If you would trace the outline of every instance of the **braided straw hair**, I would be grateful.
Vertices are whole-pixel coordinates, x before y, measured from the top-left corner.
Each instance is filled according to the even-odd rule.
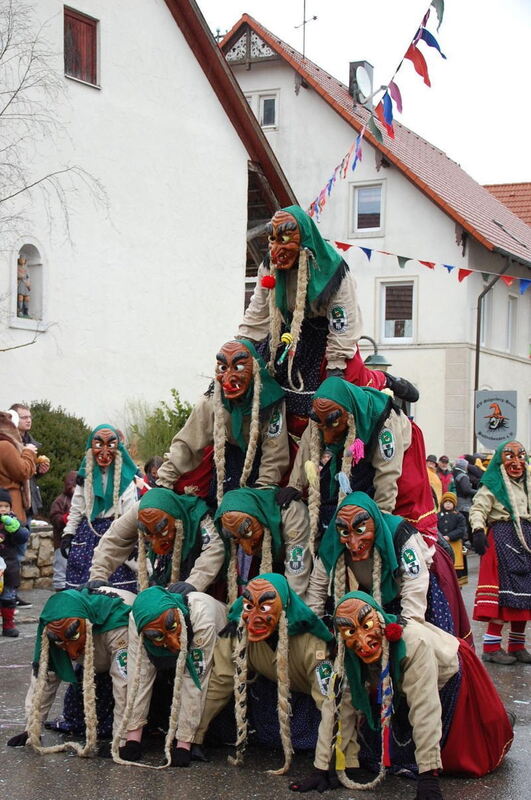
[[[321,501],[320,481],[319,480],[321,449],[321,439],[319,429],[317,423],[310,419],[308,423],[310,427],[310,460],[313,465],[316,478],[313,481],[309,481],[308,492],[308,506],[310,521],[310,536],[309,545],[312,556],[315,556],[315,545],[319,529],[319,521]]]
[[[277,775],[285,774],[290,768],[293,754],[293,748],[291,740],[290,720],[291,714],[289,677],[289,644],[287,615],[283,609],[279,621],[279,638],[277,650],[277,691],[278,695],[277,708],[281,740],[284,754],[284,764],[279,770],[268,770],[268,774]]]
[[[115,518],[119,517],[119,507],[120,487],[123,462],[123,458],[119,449],[116,453],[114,463],[114,472],[113,495],[113,505],[115,513]]]
[[[228,756],[228,762],[235,766],[243,765],[244,754],[247,742],[247,674],[248,670],[247,655],[247,646],[248,640],[247,629],[241,617],[236,633],[233,654],[233,659],[235,667],[234,678],[235,711],[236,723],[236,751],[234,757]]]
[[[296,391],[304,391],[304,384],[302,378],[299,373],[299,385],[296,387],[293,382],[292,375],[292,369],[297,347],[299,342],[302,323],[305,317],[306,305],[306,296],[309,276],[308,267],[308,257],[313,257],[310,251],[302,247],[299,254],[299,260],[295,304],[290,331],[293,338],[293,340],[288,357],[288,383],[291,388]]]
[[[119,753],[120,741],[125,738],[131,720],[139,689],[141,676],[143,672],[143,664],[147,658],[145,651],[143,633],[139,633],[137,656],[134,673],[128,682],[127,704],[120,728],[114,736],[111,748],[112,757],[116,763],[150,769],[164,769],[171,765],[171,746],[177,732],[181,704],[182,686],[186,664],[188,645],[188,638],[186,624],[181,610],[176,608],[181,626],[181,637],[180,641],[181,647],[177,661],[173,688],[172,699],[168,728],[164,745],[165,763],[158,766],[122,759]]]
[[[260,563],[258,567],[258,574],[273,572],[272,540],[271,532],[267,527],[264,527],[263,533],[261,557],[260,558]]]
[[[237,545],[232,536],[229,543],[230,549],[230,555],[227,573],[227,579],[228,585],[227,589],[228,593],[228,602],[230,606],[238,598],[238,580],[237,557]]]
[[[93,480],[94,456],[90,447],[85,454],[85,477],[83,487],[85,501],[86,517],[90,524],[91,513],[94,503]]]
[[[89,757],[94,754],[97,743],[96,695],[94,677],[94,648],[92,623],[86,619],[86,641],[83,668],[83,703],[86,731],[86,738],[84,746],[73,741],[47,747],[41,746],[40,742],[42,718],[41,710],[44,692],[48,677],[50,643],[45,627],[42,633],[41,642],[41,654],[37,679],[34,690],[28,722],[28,740],[32,748],[41,755],[72,750],[80,757]]]
[[[275,292],[270,290],[269,299],[270,327],[270,340],[269,344],[270,350],[270,359],[267,366],[269,372],[273,377],[275,374],[275,359],[278,348],[280,344],[281,331],[282,327],[282,317],[279,309],[276,304]],[[276,280],[276,268],[272,263],[270,266],[270,275]]]
[[[527,544],[522,530],[520,517],[518,513],[517,501],[511,481],[504,467],[500,466],[502,477],[509,499],[514,516],[513,521],[518,538],[525,551],[531,554],[531,549]],[[529,473],[526,467],[524,469],[524,487],[529,504],[530,490],[531,489],[530,482]]]
[[[226,434],[224,415],[224,410],[222,402],[222,392],[219,380],[214,381],[214,391],[213,395],[214,401],[214,429],[213,433],[214,443],[214,461],[216,469],[217,479],[216,493],[217,497],[217,505],[221,503],[224,493],[223,489],[225,480],[225,456]]]
[[[240,486],[245,487],[251,471],[255,457],[260,433],[260,399],[262,384],[260,374],[260,367],[258,361],[253,358],[253,394],[249,435],[249,439],[246,451],[245,459],[240,480]]]
[[[347,573],[345,559],[346,554],[341,555],[336,563],[334,575],[334,605],[337,606],[346,592],[352,590],[347,587]],[[381,568],[382,560],[379,550],[375,547],[373,547],[372,594],[377,603],[381,605]]]
[[[147,556],[145,539],[142,530],[138,527],[138,588],[140,592],[148,588],[149,584],[149,577],[147,567]]]

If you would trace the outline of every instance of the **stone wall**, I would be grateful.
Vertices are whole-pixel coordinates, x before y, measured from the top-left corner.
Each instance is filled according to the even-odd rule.
[[[54,551],[52,527],[48,524],[42,527],[32,529],[25,557],[21,567],[21,590],[27,590],[37,588],[51,588],[52,584]]]

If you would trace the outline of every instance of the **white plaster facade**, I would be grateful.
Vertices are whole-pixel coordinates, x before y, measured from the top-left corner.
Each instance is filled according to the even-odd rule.
[[[389,372],[409,378],[419,389],[421,397],[414,409],[415,419],[424,431],[427,451],[454,457],[471,450],[473,431],[473,396],[477,297],[484,287],[483,277],[475,272],[459,284],[455,273],[438,268],[433,271],[412,261],[399,270],[396,258],[373,253],[370,263],[362,251],[354,247],[344,254],[357,283],[364,322],[364,333],[373,337],[392,363]],[[375,148],[364,142],[362,163],[342,181],[338,179],[319,222],[321,233],[329,239],[465,268],[484,266],[498,272],[505,262],[469,238],[464,257],[456,239],[455,223],[394,166],[376,168]],[[278,112],[276,126],[263,128],[303,208],[308,208],[356,139],[356,131],[310,87],[301,86],[296,72],[285,61],[271,60],[245,66],[230,65],[253,110],[258,114],[260,95],[276,95]],[[487,304],[486,347],[481,353],[479,388],[518,390],[518,435],[529,447],[531,435],[531,372],[529,359],[531,290],[519,297],[517,281],[509,288],[499,280]],[[386,341],[382,335],[381,302],[382,283],[413,281],[414,285],[413,335],[410,342]],[[378,236],[371,234],[355,237],[349,232],[353,187],[383,183],[383,229]],[[515,297],[517,319],[508,353],[506,332],[509,297]],[[361,344],[363,354],[372,352]]]
[[[70,241],[65,233],[59,204],[53,203],[48,216],[35,194],[26,221],[12,237],[2,236],[0,251],[0,348],[13,347],[32,340],[36,327],[42,331],[32,346],[2,352],[1,408],[14,402],[47,399],[85,417],[90,426],[106,420],[120,425],[125,403],[133,397],[157,404],[174,387],[192,403],[207,386],[219,345],[233,335],[242,313],[246,246],[248,153],[163,0],[83,0],[72,7],[99,20],[99,88],[64,77],[64,96],[56,98],[53,110],[64,129],[28,152],[34,174],[42,174],[69,164],[79,165],[104,186],[109,208],[96,204],[81,184],[69,197]],[[37,248],[42,259],[41,278],[34,276],[34,291],[42,280],[42,322],[16,318],[16,266],[19,249],[27,243]],[[33,4],[37,21],[47,21],[46,38],[57,57],[58,75],[63,76],[63,4],[57,0],[39,0]]]

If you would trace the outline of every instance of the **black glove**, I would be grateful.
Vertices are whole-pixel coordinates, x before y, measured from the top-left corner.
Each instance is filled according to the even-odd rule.
[[[206,763],[210,763],[210,759],[206,755],[201,745],[197,744],[192,744],[191,751],[191,759],[194,761],[198,761]]]
[[[227,624],[217,635],[221,638],[228,638],[236,635],[238,627],[238,622],[235,620],[230,620]]]
[[[79,587],[80,590],[85,588],[89,590],[95,590],[104,586],[112,586],[107,580],[95,579],[94,580],[90,580],[84,584]]]
[[[391,389],[396,398],[412,403],[418,402],[419,397],[419,393],[415,386],[405,379],[400,377],[396,377],[386,372],[386,386]]]
[[[123,746],[119,747],[119,755],[123,760],[132,761],[136,762],[140,760],[142,753],[142,749],[141,742],[131,740],[126,742]]]
[[[276,495],[276,502],[278,506],[282,509],[287,509],[291,502],[295,500],[300,500],[302,496],[300,492],[296,489],[290,486],[286,486],[278,489]]]
[[[482,529],[476,529],[472,535],[473,546],[475,551],[478,555],[483,556],[489,546],[489,543],[485,531]]]
[[[184,598],[191,592],[197,591],[195,587],[191,584],[183,581],[178,581],[171,584],[167,586],[167,591],[180,594]]]
[[[107,759],[112,757],[111,748],[111,741],[100,742],[97,752],[98,757]]]
[[[339,368],[332,368],[326,370],[326,376],[327,378],[332,377],[338,377],[343,378],[344,374],[344,370],[343,370]]]
[[[25,746],[28,740],[29,736],[28,732],[25,731],[10,738],[7,742],[7,746],[12,747],[20,747]]]
[[[302,781],[297,781],[290,784],[288,788],[292,791],[304,793],[311,791],[315,791],[322,793],[331,788],[335,788],[330,785],[329,775],[328,771],[315,768],[308,778],[307,778]]]
[[[172,767],[178,767],[182,768],[189,767],[191,760],[191,750],[186,749],[177,747],[175,742],[170,751],[171,758],[170,765]]]
[[[66,559],[68,558],[74,536],[71,534],[66,534],[61,537],[60,549],[61,555]]]
[[[430,770],[430,772],[419,773],[417,781],[417,789],[416,800],[444,800],[440,787],[438,775],[433,774]]]

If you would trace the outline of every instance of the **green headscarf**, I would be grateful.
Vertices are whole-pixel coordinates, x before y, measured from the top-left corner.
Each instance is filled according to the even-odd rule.
[[[132,612],[138,633],[142,632],[143,628],[167,610],[177,608],[181,611],[186,620],[189,616],[189,610],[181,594],[170,592],[161,586],[153,586],[139,593],[135,599],[132,608]],[[157,657],[177,657],[165,647],[156,647],[145,636],[143,640],[145,649],[151,654]],[[186,657],[186,666],[196,686],[201,690],[201,685],[189,651]]]
[[[280,596],[283,608],[286,614],[288,623],[288,635],[293,636],[304,633],[310,633],[322,640],[328,642],[334,638],[323,622],[317,616],[299,597],[291,588],[284,576],[272,573],[264,573],[251,580],[262,579],[272,584]],[[243,598],[239,597],[231,606],[228,613],[228,620],[238,622],[241,617],[243,605]]]
[[[71,589],[59,592],[49,598],[40,614],[34,653],[34,662],[40,661],[42,632],[47,624],[57,620],[69,618],[81,618],[89,620],[93,626],[93,634],[97,634],[122,627],[127,628],[131,607],[126,604],[121,597],[115,597],[102,593],[91,593],[88,589],[78,590]],[[77,681],[71,662],[66,652],[50,642],[50,657],[49,670],[56,672],[61,680],[73,683]]]
[[[94,499],[93,506],[90,512],[90,521],[94,520],[98,515],[109,510],[113,505],[115,461],[106,471],[108,475],[105,492],[103,488],[102,471],[98,464],[94,462],[92,473],[92,480]],[[121,440],[118,430],[112,425],[105,423],[99,425],[91,431],[86,443],[86,450],[90,450],[93,438],[98,431],[105,428],[110,429],[116,435],[118,442],[118,449],[122,457],[122,465],[119,492],[121,496],[139,471]],[[84,456],[77,474],[82,478],[86,478],[86,456]],[[89,510],[87,508],[87,517]]]
[[[375,522],[375,546],[379,552],[382,560],[381,583],[382,601],[385,605],[398,595],[398,587],[394,577],[398,572],[399,567],[394,546],[394,537],[397,530],[403,521],[403,517],[391,515],[383,515],[374,501],[366,494],[362,492],[353,492],[345,497],[334,514],[322,539],[318,553],[329,575],[335,573],[337,561],[346,552],[346,545],[341,542],[336,527],[337,512],[345,506],[355,505],[365,509]]]
[[[512,508],[507,489],[502,476],[503,465],[502,458],[502,453],[507,444],[517,440],[512,439],[500,444],[496,450],[487,468],[480,481],[480,485],[485,485],[494,495],[499,502],[508,510],[513,521],[517,518],[517,510]]]
[[[246,513],[254,517],[271,532],[273,556],[277,558],[281,555],[283,543],[281,528],[282,523],[280,508],[276,501],[277,487],[269,487],[260,489],[240,488],[225,493],[221,503],[218,507],[214,518],[220,529],[222,525],[219,521],[224,513],[234,511]]]
[[[316,260],[308,262],[308,284],[306,296],[309,304],[316,304],[319,308],[329,300],[332,293],[330,286],[331,282],[338,282],[338,286],[348,268],[344,260],[334,249],[330,244],[323,239],[313,219],[307,215],[300,206],[294,205],[282,209],[287,213],[291,214],[297,221],[301,237],[301,248],[308,248],[313,254]],[[275,302],[277,307],[287,322],[291,321],[291,313],[288,307],[286,286],[287,270],[276,270]]]
[[[243,338],[237,339],[249,350],[253,358],[258,362],[261,381],[260,402],[260,412],[279,403],[284,398],[284,391],[281,387],[269,373],[263,359],[256,350],[254,345],[250,340]],[[243,452],[247,451],[247,443],[243,435],[243,418],[250,415],[252,411],[252,405],[254,380],[253,378],[245,395],[236,402],[227,399],[221,391],[221,397],[224,408],[230,412],[232,432],[234,438]]]
[[[183,562],[195,545],[201,521],[209,511],[207,504],[203,499],[192,495],[179,495],[169,489],[161,488],[153,488],[144,494],[140,500],[139,511],[146,509],[158,509],[177,519],[181,520],[183,524],[183,540],[181,558]]]
[[[368,676],[368,666],[350,650],[345,647],[345,669],[351,694],[353,707],[364,713],[370,727],[375,730],[379,728],[379,721],[374,721],[369,694],[365,687]],[[395,687],[399,686],[402,674],[401,661],[406,657],[406,648],[405,643],[401,637],[398,641],[389,643],[389,663]],[[354,591],[346,594],[341,598],[336,607],[334,616],[336,616],[338,607],[348,599],[359,599],[376,609],[382,616],[386,624],[396,623],[398,619],[395,615],[386,614],[372,596],[360,591]]]
[[[356,426],[356,435],[366,446],[378,428],[380,423],[384,421],[392,403],[392,397],[378,390],[368,387],[359,387],[338,377],[328,377],[319,387],[314,395],[314,399],[321,398],[326,398],[340,405],[348,412],[353,414]]]

